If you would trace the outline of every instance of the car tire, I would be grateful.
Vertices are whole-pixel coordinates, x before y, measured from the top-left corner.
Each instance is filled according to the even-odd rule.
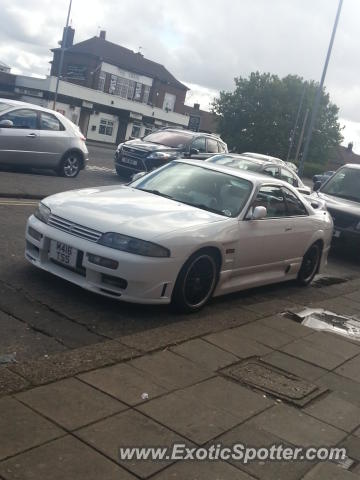
[[[195,312],[203,308],[210,299],[215,289],[218,279],[220,266],[217,256],[210,250],[205,249],[197,252],[190,257],[183,266],[177,278],[172,296],[171,305],[177,311],[183,313],[190,313]]]
[[[318,271],[319,266],[321,259],[321,255],[322,249],[320,243],[314,243],[307,251],[305,254],[298,274],[297,281],[299,285],[306,286],[310,284],[314,278]]]
[[[82,161],[81,157],[78,153],[74,152],[68,152],[63,158],[57,170],[58,175],[64,177],[71,178],[75,178],[79,173],[82,167]]]
[[[131,179],[133,174],[137,172],[133,172],[125,168],[115,165],[115,169],[118,176],[126,180],[130,180]]]

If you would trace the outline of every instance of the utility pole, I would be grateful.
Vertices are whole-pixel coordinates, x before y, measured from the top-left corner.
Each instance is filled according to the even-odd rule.
[[[287,154],[286,161],[289,161],[290,159],[291,152],[293,147],[297,128],[301,111],[302,109],[303,104],[306,90],[306,84],[305,84],[302,92],[298,108],[294,126],[292,130],[289,146],[288,152]]]
[[[71,11],[72,4],[72,0],[70,0],[69,5],[66,23],[65,29],[61,45],[60,58],[58,66],[56,85],[54,96],[53,109],[54,110],[56,109],[56,105],[58,93],[59,84],[60,76],[62,72],[63,66],[64,56],[67,40],[68,31],[70,15]]]
[[[306,125],[309,113],[309,107],[306,111],[304,118],[302,127],[299,139],[295,157],[294,162],[296,164],[298,159],[302,143],[303,143],[303,139]]]
[[[339,0],[339,3],[336,15],[331,37],[323,70],[320,83],[317,90],[315,98],[310,121],[306,137],[303,154],[301,160],[299,168],[299,176],[302,176],[305,162],[307,158],[310,143],[314,126],[318,112],[324,83],[330,58],[335,36],[339,20],[343,2],[343,0]]]

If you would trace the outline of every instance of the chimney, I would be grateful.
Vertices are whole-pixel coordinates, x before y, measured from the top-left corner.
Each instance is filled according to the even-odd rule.
[[[347,150],[350,154],[351,153],[353,149],[353,142],[349,142],[351,143],[348,143]]]
[[[74,37],[75,31],[71,26],[67,26],[69,27],[64,27],[63,31],[63,35],[61,44],[64,45],[64,48],[68,48],[72,46],[73,44]]]
[[[194,103],[194,107],[192,107],[196,110],[200,110],[200,104],[198,103]]]
[[[101,30],[99,36],[100,39],[105,40],[106,40],[106,32],[105,30]]]

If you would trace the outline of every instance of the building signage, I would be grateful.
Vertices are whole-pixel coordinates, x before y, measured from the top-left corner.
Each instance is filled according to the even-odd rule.
[[[85,80],[86,78],[87,71],[87,67],[83,65],[73,64],[69,64],[68,66],[67,64],[66,77],[68,78],[76,80]]]
[[[188,128],[193,131],[198,132],[200,128],[200,122],[201,118],[200,116],[190,115],[189,121]]]
[[[82,106],[85,108],[92,109],[93,107],[93,103],[89,102],[85,100],[82,101]]]

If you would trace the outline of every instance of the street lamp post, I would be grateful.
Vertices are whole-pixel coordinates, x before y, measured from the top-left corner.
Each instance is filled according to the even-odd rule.
[[[327,71],[328,65],[330,58],[334,40],[338,24],[343,2],[343,0],[339,0],[339,3],[336,15],[331,37],[323,70],[320,83],[317,89],[316,95],[313,107],[310,121],[306,137],[303,153],[300,164],[299,169],[299,175],[302,176],[305,162],[307,158],[310,143],[314,126],[318,112],[325,78]]]
[[[64,55],[68,32],[69,22],[72,4],[72,0],[70,0],[69,5],[66,23],[65,29],[61,45],[60,57],[57,74],[56,86],[54,95],[53,110],[57,109],[56,108],[56,105],[58,93],[59,84],[60,76],[62,72],[63,67]]]

